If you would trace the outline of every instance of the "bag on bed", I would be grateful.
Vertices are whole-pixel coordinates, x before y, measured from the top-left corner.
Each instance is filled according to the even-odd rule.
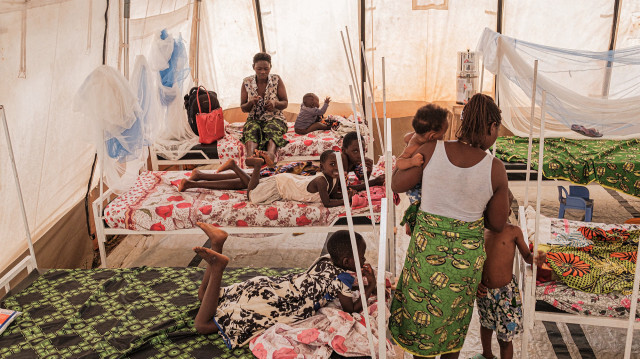
[[[191,88],[188,94],[184,96],[184,104],[188,117],[188,122],[193,132],[199,136],[199,132],[197,127],[196,114],[204,112],[204,113],[208,113],[220,107],[216,92],[212,91],[207,91],[203,86]],[[199,100],[202,110],[201,112],[199,108],[198,102]],[[202,92],[198,91],[202,88]]]
[[[208,113],[202,113],[199,96],[197,96],[197,100],[199,113],[196,116],[196,120],[199,138],[199,142],[202,144],[210,144],[224,137],[225,131],[225,127],[222,110],[220,107]],[[208,103],[212,103],[210,99]],[[197,95],[200,93],[197,90]]]

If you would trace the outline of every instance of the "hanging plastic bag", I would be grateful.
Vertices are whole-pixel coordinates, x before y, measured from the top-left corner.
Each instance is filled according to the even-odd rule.
[[[199,137],[199,142],[203,144],[210,144],[224,137],[225,132],[225,128],[222,108],[218,108],[208,113],[202,113],[202,110],[199,97],[199,92],[200,88],[198,88],[196,95],[198,106],[198,114],[196,114],[196,120]],[[207,90],[208,104],[211,105],[211,99]]]

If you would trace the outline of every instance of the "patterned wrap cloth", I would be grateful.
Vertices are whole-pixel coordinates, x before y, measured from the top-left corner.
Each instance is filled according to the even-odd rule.
[[[306,272],[277,277],[258,276],[243,282],[222,288],[216,315],[214,319],[225,344],[231,349],[248,343],[250,339],[277,323],[289,324],[307,318],[336,298],[340,294],[350,297],[354,278],[344,270],[334,265],[327,255],[319,258]]]
[[[288,143],[283,136],[289,130],[282,110],[265,111],[265,101],[273,100],[278,102],[277,89],[280,78],[277,74],[270,74],[264,96],[252,109],[243,128],[243,132],[241,142],[245,143],[250,141],[258,144],[258,149],[266,150],[269,141],[273,140],[277,147],[283,147]],[[243,85],[247,92],[249,99],[258,95],[256,75],[246,77],[243,81]]]
[[[547,261],[549,265],[562,282],[566,283],[569,287],[590,293],[601,294],[615,292],[619,292],[623,294],[631,294],[637,256],[637,247],[640,231],[636,230],[629,231],[622,229],[612,229],[606,230],[599,228],[581,227],[577,230],[588,240],[594,241],[592,245],[579,248],[564,246],[556,246],[550,249],[547,255]]]
[[[391,317],[389,323],[389,328],[393,338],[397,344],[410,353],[421,356],[432,356],[460,351],[462,347],[473,311],[475,295],[480,282],[485,258],[484,243],[484,218],[468,222],[418,211],[416,218],[416,225],[407,252],[406,259],[391,306]]]

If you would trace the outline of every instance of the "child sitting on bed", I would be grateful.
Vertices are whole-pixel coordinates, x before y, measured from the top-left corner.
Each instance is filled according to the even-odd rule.
[[[230,160],[218,168],[218,171],[232,170],[233,174],[220,173],[212,174],[192,173],[191,178],[182,180],[178,189],[182,191],[191,188],[224,189],[231,189],[236,190],[247,189],[248,201],[257,204],[268,204],[282,199],[303,202],[321,202],[326,207],[334,207],[344,205],[338,182],[339,174],[335,152],[328,150],[321,154],[320,159],[321,173],[314,176],[303,176],[286,173],[277,174],[266,178],[260,178],[260,169],[265,160],[261,158],[247,158],[247,165],[253,166],[253,171],[250,175],[239,168],[234,160]],[[350,198],[355,193],[348,193]]]
[[[520,332],[522,316],[521,297],[515,275],[512,274],[515,251],[516,247],[526,262],[532,265],[534,257],[524,239],[522,231],[518,226],[507,223],[502,232],[496,232],[486,229],[484,236],[486,256],[483,269],[482,280],[478,287],[477,300],[481,327],[480,331],[483,353],[475,355],[472,359],[496,359],[492,352],[491,345],[492,335],[495,330],[500,348],[500,358],[507,359],[513,358],[513,350],[512,339]],[[509,190],[509,200],[513,202],[513,195]],[[542,257],[538,256],[535,261],[539,264]]]
[[[331,124],[324,121],[322,121],[322,117],[326,111],[330,102],[330,97],[325,97],[323,108],[319,108],[319,100],[318,96],[312,93],[308,93],[303,96],[303,102],[301,105],[300,111],[294,125],[295,132],[300,135],[304,135],[317,130],[326,130],[331,129]]]
[[[193,250],[208,263],[198,294],[201,304],[195,319],[195,329],[202,334],[219,333],[229,348],[233,348],[244,345],[257,335],[277,323],[292,323],[311,316],[316,311],[338,297],[344,311],[352,313],[361,311],[362,307],[360,300],[353,301],[351,294],[354,278],[346,271],[356,271],[355,259],[350,240],[349,232],[345,230],[334,232],[328,241],[328,255],[320,257],[305,272],[278,277],[259,276],[227,287],[221,287],[222,275],[230,259],[221,253],[228,234],[210,224],[198,223],[197,225],[208,235],[212,248],[196,247]],[[365,291],[367,298],[375,289],[375,278],[371,267],[365,261],[366,244],[360,234],[356,233],[357,249],[363,275],[367,280]]]
[[[404,140],[407,145],[402,154],[397,158],[396,166],[398,169],[403,170],[413,167],[421,166],[423,162],[422,154],[416,152],[424,143],[442,140],[449,126],[448,121],[449,111],[434,104],[428,104],[418,109],[412,121],[412,125],[414,132],[406,133]],[[411,235],[415,222],[415,215],[420,206],[421,192],[421,182],[407,193],[411,204],[407,209],[401,223],[404,224],[407,235]]]

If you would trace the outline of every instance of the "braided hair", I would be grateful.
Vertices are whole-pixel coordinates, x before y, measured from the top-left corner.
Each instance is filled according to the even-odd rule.
[[[461,124],[456,133],[457,140],[463,140],[473,147],[480,148],[485,137],[490,134],[491,127],[494,123],[501,124],[501,111],[490,96],[482,94],[475,94],[464,107],[461,116]]]

